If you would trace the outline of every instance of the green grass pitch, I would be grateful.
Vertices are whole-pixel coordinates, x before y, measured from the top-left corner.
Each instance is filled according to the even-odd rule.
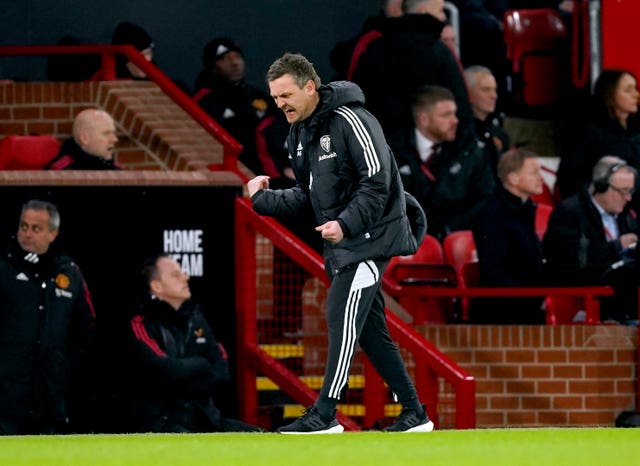
[[[311,435],[297,436],[274,434],[179,434],[51,436],[0,437],[0,466],[38,465],[91,466],[114,465],[264,465],[269,466],[308,465],[374,465],[378,466],[397,465],[453,466],[460,465],[537,465],[589,465],[608,466],[640,464],[640,429],[595,428],[567,428],[563,429],[515,429],[448,431],[409,434],[373,432],[347,433],[339,435]]]

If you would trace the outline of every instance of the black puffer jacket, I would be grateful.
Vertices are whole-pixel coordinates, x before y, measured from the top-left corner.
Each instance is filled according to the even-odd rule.
[[[457,141],[443,143],[441,151],[435,156],[430,170],[435,179],[430,179],[421,168],[421,163],[416,146],[415,129],[412,128],[392,134],[389,140],[398,164],[403,184],[408,192],[414,195],[427,214],[429,226],[428,232],[442,240],[451,231],[470,229],[473,218],[494,189],[495,183],[493,171],[476,139],[464,144]]]
[[[333,273],[367,259],[381,259],[414,253],[417,247],[406,212],[405,194],[395,161],[376,119],[363,108],[364,97],[359,87],[350,82],[340,81],[319,88],[320,102],[312,115],[303,121],[292,124],[288,139],[288,146],[298,186],[285,190],[261,190],[252,197],[254,209],[260,214],[294,219],[305,208],[312,207],[318,225],[334,220],[341,224],[345,237],[338,245],[324,241],[325,268]],[[413,213],[424,216],[423,212],[419,209]]]
[[[34,257],[21,249],[15,240],[0,259],[0,416],[21,417],[33,417],[60,428],[66,421],[67,391],[73,378],[80,377],[88,362],[93,344],[95,315],[86,284],[78,267],[70,258],[50,252],[37,257],[37,263],[33,263]]]
[[[358,69],[355,73],[353,79],[362,89],[366,97],[366,106],[380,121],[387,136],[399,128],[404,128],[412,125],[411,104],[412,95],[423,85],[437,85],[449,88],[455,97],[459,121],[458,139],[468,140],[474,135],[473,115],[465,82],[460,65],[445,44],[439,39],[444,23],[429,14],[407,14],[398,18],[390,18],[383,23],[382,38],[372,42],[360,59]]]
[[[220,424],[220,412],[213,403],[217,383],[229,381],[229,371],[226,354],[215,338],[212,330],[195,301],[186,301],[178,311],[162,300],[150,299],[140,307],[138,314],[131,321],[132,350],[131,361],[133,369],[129,387],[131,404],[132,428],[142,431],[157,431],[164,420],[195,430],[194,425],[198,416],[207,416],[213,429]]]
[[[79,146],[73,138],[68,138],[62,145],[58,153],[47,165],[44,169],[53,170],[119,170],[123,168],[113,160],[108,160],[102,157],[87,153]]]

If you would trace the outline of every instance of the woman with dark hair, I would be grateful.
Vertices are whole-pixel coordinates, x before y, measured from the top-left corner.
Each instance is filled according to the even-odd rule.
[[[592,96],[589,119],[580,132],[570,140],[567,146],[568,150],[562,155],[558,172],[557,184],[562,199],[572,195],[589,182],[591,172],[597,160],[606,155],[614,155],[620,157],[636,169],[640,169],[640,118],[638,114],[638,101],[639,95],[636,78],[631,71],[620,69],[605,69],[600,74],[595,84]]]

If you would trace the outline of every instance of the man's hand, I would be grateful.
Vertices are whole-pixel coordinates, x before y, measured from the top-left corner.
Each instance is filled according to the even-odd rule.
[[[269,181],[270,177],[265,175],[260,175],[252,179],[247,182],[247,187],[250,198],[257,192],[263,189],[269,189]]]
[[[315,230],[321,232],[322,238],[328,241],[333,244],[339,243],[344,237],[342,229],[338,221],[329,221],[324,224],[319,226],[315,228]]]
[[[623,249],[628,249],[632,244],[637,243],[638,239],[637,235],[633,233],[625,233],[627,234],[622,234],[619,239],[621,245]]]

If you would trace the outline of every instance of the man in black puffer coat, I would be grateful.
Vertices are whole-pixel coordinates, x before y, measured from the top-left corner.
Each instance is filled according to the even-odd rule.
[[[274,62],[267,73],[271,94],[291,125],[287,145],[297,185],[292,188],[280,190],[269,189],[269,178],[261,175],[249,181],[247,187],[256,213],[288,219],[300,217],[304,212],[313,211],[316,223],[315,231],[323,240],[325,269],[331,280],[326,306],[328,329],[328,355],[323,385],[315,404],[293,423],[279,428],[280,433],[341,433],[344,429],[336,418],[336,406],[347,386],[349,371],[357,341],[404,407],[397,421],[387,430],[429,432],[433,426],[418,398],[416,390],[408,375],[398,348],[391,338],[385,320],[384,301],[381,291],[381,278],[392,256],[414,254],[425,233],[424,213],[413,198],[414,214],[422,219],[422,229],[417,233],[412,231],[404,191],[396,165],[378,122],[363,106],[365,97],[358,86],[348,81],[336,82],[323,86],[312,64],[303,55],[287,53]]]
[[[413,94],[424,85],[437,85],[448,88],[453,92],[458,110],[457,115],[459,120],[458,139],[466,142],[474,137],[473,114],[461,66],[450,50],[439,38],[445,24],[444,1],[439,0],[406,1],[406,11],[403,16],[386,20],[380,30],[382,37],[371,43],[360,59],[352,80],[361,87],[366,97],[366,108],[372,112],[380,122],[387,136],[395,132],[412,126],[411,103]]]
[[[89,400],[87,373],[92,353],[95,315],[87,287],[79,268],[69,257],[56,254],[50,247],[58,233],[60,218],[56,207],[48,202],[33,200],[23,205],[17,236],[0,259],[0,435],[41,434],[67,433],[70,420],[74,430],[78,425],[72,413],[87,415],[79,405],[80,400]],[[76,395],[73,400],[69,393]]]
[[[118,139],[113,118],[103,110],[91,108],[81,111],[74,119],[72,130],[72,136],[63,143],[58,154],[48,163],[45,169],[54,170],[118,170],[122,168],[114,159],[114,149]]]
[[[178,263],[167,255],[158,255],[145,262],[142,273],[150,294],[130,322],[132,370],[129,386],[129,409],[131,430],[142,432],[188,432],[263,431],[259,427],[224,417],[214,403],[215,392],[218,385],[229,380],[229,370],[225,349],[215,339],[213,332],[196,303],[190,299],[189,276],[182,271]]]

